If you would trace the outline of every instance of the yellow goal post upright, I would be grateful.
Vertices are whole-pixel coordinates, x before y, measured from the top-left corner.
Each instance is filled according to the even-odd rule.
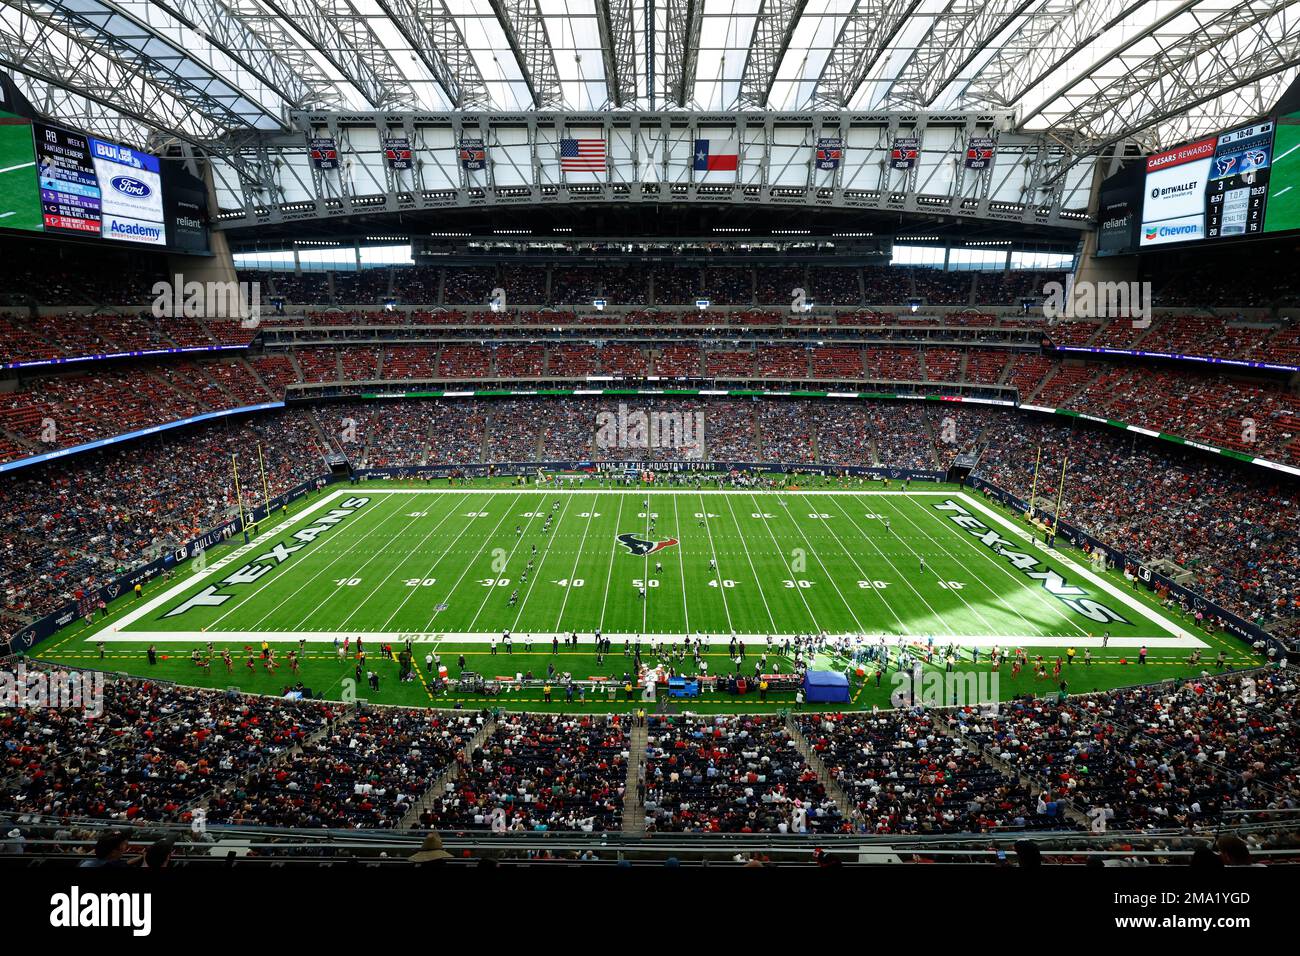
[[[1060,519],[1063,500],[1064,486],[1068,464],[1068,453],[1063,460],[1061,473],[1052,524],[1052,537],[1056,535]]]
[[[1027,509],[1025,516],[1027,521],[1033,522],[1035,510],[1036,491],[1042,456],[1042,446],[1040,442],[1037,448],[1036,461],[1031,486],[1031,491],[1027,505]]]
[[[237,501],[241,522],[241,526],[246,532],[247,526],[238,471],[237,464],[237,457],[236,453],[232,453],[231,457],[232,461],[232,470]]]

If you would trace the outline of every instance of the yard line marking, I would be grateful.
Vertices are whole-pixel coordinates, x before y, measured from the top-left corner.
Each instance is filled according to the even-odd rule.
[[[23,163],[3,168],[0,168],[0,174],[11,172],[36,166],[36,161]],[[4,215],[11,215],[14,213],[8,213]]]
[[[713,540],[707,507],[701,495],[700,500],[702,519],[705,527],[719,590],[721,594],[728,625],[728,630],[735,635],[735,629],[729,609],[724,582],[725,578],[721,570]],[[775,628],[774,619],[772,619],[773,627]],[[761,587],[759,596],[762,596]],[[766,607],[765,596],[763,600]],[[769,618],[771,619],[770,609]]]
[[[512,633],[518,628],[518,624],[531,593],[541,579],[546,558],[550,552],[549,542],[542,553],[541,559],[538,563],[535,575],[526,593],[520,602],[519,609],[511,628]],[[566,496],[564,506],[557,521],[557,529],[562,525],[564,517],[572,500],[571,496]]]
[[[902,572],[886,554],[883,550],[848,511],[844,509],[841,503],[836,501],[836,505],[868,544],[870,544],[894,572],[929,610],[934,619],[951,635],[956,634],[942,614],[937,611],[916,588],[906,574]]]
[[[1293,152],[1300,148],[1300,143],[1298,143],[1279,155],[1273,157],[1270,165],[1275,166],[1281,160],[1288,156]]]
[[[751,570],[754,581],[757,585],[773,631],[777,629],[774,618],[762,587],[761,576],[757,573],[746,537],[740,525],[734,509],[731,496],[725,499],[737,531],[741,546]],[[818,623],[804,599],[805,609],[808,610],[810,623],[817,629]],[[759,511],[763,511],[760,506]]]
[[[475,561],[479,558],[485,548],[495,535],[508,514],[516,507],[521,496],[517,494],[515,499],[502,512],[502,516],[489,534],[484,537],[483,541],[471,559],[465,563],[465,567],[440,604],[449,606],[452,597]],[[436,606],[428,624],[422,631],[432,631],[434,622],[440,612]],[[472,523],[478,519],[470,519]]]
[[[372,535],[392,517],[396,516],[398,510],[394,510],[384,517],[362,535],[340,555],[330,560],[324,567],[278,603],[269,611],[251,624],[254,629],[286,604],[288,600],[317,580],[319,576],[349,555],[354,547]],[[274,579],[280,576],[273,572],[262,575],[262,580],[257,584],[240,600],[236,600],[233,605],[209,624],[209,630],[215,630],[218,624],[242,607],[271,585]],[[335,536],[331,535],[327,540],[332,542]]]
[[[356,545],[348,547],[346,551],[315,574],[289,595],[286,601],[299,593],[308,586],[313,584],[327,571],[339,561],[351,555]],[[344,589],[338,588],[317,602],[299,622],[295,625],[294,630],[298,630]],[[380,547],[371,553],[353,573],[346,575],[350,578],[357,576],[363,570],[384,553],[384,549]],[[256,622],[255,626],[260,623],[280,609],[284,605],[283,601]],[[398,534],[400,535],[413,525],[419,518],[409,518],[406,524]],[[385,521],[397,515],[395,511],[386,517]],[[368,533],[358,540],[357,544],[369,537]]]
[[[834,529],[833,522],[827,522],[826,527],[839,546],[849,558],[860,575],[869,582],[873,580],[871,575],[860,565],[851,551],[842,541]],[[899,633],[906,635],[910,632],[893,606],[886,597],[884,589],[879,589],[873,586],[869,590],[878,595],[885,606],[894,617],[899,627]],[[840,511],[844,513],[842,506]],[[848,517],[846,512],[844,517]]]
[[[649,582],[649,550],[644,557],[644,564],[642,584],[642,632],[646,631],[648,626],[648,608],[650,587]],[[651,539],[650,528],[651,516],[650,495],[647,490],[643,499],[646,519],[645,535],[646,539]]]
[[[1019,586],[1019,590],[1028,590],[1032,597],[1062,619],[1075,630],[1086,636],[1088,632],[1045,596],[1033,587],[1026,587],[1025,582],[1004,565],[995,559],[989,551],[963,532],[958,535],[978,552],[984,560],[993,565],[1001,573],[1012,579]],[[1034,627],[1020,612],[1006,602],[987,582],[983,577],[977,575],[980,583],[1013,611],[1027,626]],[[942,544],[932,537],[904,514],[906,520],[946,551]],[[930,514],[944,527],[948,527],[940,516],[930,508],[921,509]]]
[[[451,606],[451,597],[464,579],[473,565],[489,543],[497,534],[500,529],[500,523],[504,522],[508,514],[519,506],[519,500],[521,496],[515,496],[515,501],[510,502],[510,506],[502,510],[495,526],[474,553],[474,557],[465,562],[465,570],[460,572],[460,578],[456,579],[456,583],[451,585],[451,591],[447,593],[446,600],[441,603]],[[497,590],[497,582],[503,573],[494,569],[495,578],[488,578],[491,582],[487,587],[482,604],[478,605],[478,610],[474,612],[474,618],[469,623],[469,627],[473,627],[484,610],[493,595]],[[519,546],[524,543],[524,535],[533,524],[533,519],[529,518],[523,533],[515,536],[515,545],[506,556],[506,568],[510,567],[510,559],[515,557],[515,551],[519,550]],[[433,612],[433,617],[429,619],[429,627],[425,627],[425,631],[432,631],[434,619],[443,612],[434,607]],[[538,511],[534,510],[532,514],[536,515]]]
[[[624,495],[620,494],[619,499],[619,508],[616,519],[608,571],[605,591],[602,597],[602,603],[598,629],[603,633],[607,605],[613,568],[617,554],[619,528],[621,524],[621,517]]]
[[[1295,187],[1292,185],[1288,185],[1280,190],[1274,194],[1272,198],[1277,198],[1292,190]],[[1300,148],[1300,146],[1292,148]]]
[[[447,545],[443,552],[435,560],[421,579],[430,577],[436,568],[447,555],[468,529],[476,523],[477,518],[469,518],[465,525]],[[410,599],[419,591],[419,587],[410,589],[410,593],[406,595],[384,622],[383,629],[387,630],[389,625]],[[459,506],[454,504],[452,508],[443,520],[445,521]],[[476,503],[470,506],[476,511],[480,510],[481,506]]]
[[[977,617],[990,632],[998,630],[971,603],[966,600],[960,590],[949,591],[969,610]],[[921,555],[900,535],[895,532],[895,538],[914,556],[921,560]],[[947,559],[960,565],[962,562],[941,546],[943,552]],[[889,506],[900,514],[903,514],[891,501]]]
[[[574,563],[568,578],[568,585],[564,590],[560,609],[556,619],[555,632],[559,632],[568,599],[573,589],[573,581],[577,571],[588,534],[596,512],[596,505],[592,503],[589,507],[587,514],[588,515],[575,557]]]
[[[673,499],[676,536],[679,542],[677,549],[679,557],[679,564],[683,602],[684,622],[686,634],[690,632],[689,610],[686,587],[682,540],[682,531],[680,521],[680,517],[677,500]]]
[[[836,576],[829,571],[799,523],[796,516],[790,513],[788,505],[786,511],[788,517],[799,533],[808,549],[814,556],[852,617],[856,625],[859,634],[865,635],[866,631],[857,615],[839,587]]]
[[[347,624],[352,618],[392,577],[405,563],[405,558],[401,558],[396,564],[365,597],[352,610],[340,623],[339,627],[345,630]],[[431,528],[409,552],[413,554],[451,517],[456,508],[455,503],[448,509],[446,514]],[[392,614],[382,627],[386,629],[393,616]],[[402,604],[409,600],[410,595],[403,599]],[[412,588],[410,592],[414,593],[418,589]]]
[[[763,525],[767,531],[775,549],[781,558],[782,562],[794,585],[794,589],[802,601],[813,625],[818,633],[828,633],[826,629],[819,623],[804,593],[804,589],[799,587],[781,546],[775,536],[768,521],[761,519],[759,523]],[[777,499],[779,504],[788,512],[789,504],[783,500],[783,495],[778,494]],[[755,508],[762,512],[762,507],[758,504],[756,496],[751,492],[750,496]],[[855,616],[850,608],[850,615],[857,621],[856,614]],[[748,549],[746,551],[748,558]]]

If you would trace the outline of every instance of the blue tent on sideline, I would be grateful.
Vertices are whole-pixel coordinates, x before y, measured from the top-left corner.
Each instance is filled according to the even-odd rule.
[[[810,671],[806,675],[804,685],[805,695],[807,703],[850,703],[850,687],[848,679],[844,674],[832,671]]]

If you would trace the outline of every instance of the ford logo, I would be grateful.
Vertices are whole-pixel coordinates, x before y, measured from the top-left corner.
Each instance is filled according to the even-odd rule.
[[[111,180],[112,187],[117,191],[125,195],[137,198],[148,198],[152,193],[151,188],[145,183],[134,178],[125,176],[118,176]]]

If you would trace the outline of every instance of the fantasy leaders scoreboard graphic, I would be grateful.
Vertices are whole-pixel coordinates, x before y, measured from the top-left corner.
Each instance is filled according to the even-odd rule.
[[[132,243],[163,246],[167,244],[160,162],[155,156],[66,129],[0,112],[0,228],[101,238]]]

